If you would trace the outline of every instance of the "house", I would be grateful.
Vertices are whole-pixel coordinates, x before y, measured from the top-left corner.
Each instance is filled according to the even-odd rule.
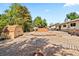
[[[57,25],[51,26],[52,27],[50,28],[55,27],[55,30],[65,31],[69,33],[73,33],[79,35],[79,17],[78,19],[70,20],[72,21],[67,21],[63,23]]]

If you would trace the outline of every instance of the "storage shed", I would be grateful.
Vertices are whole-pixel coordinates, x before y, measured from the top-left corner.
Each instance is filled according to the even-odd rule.
[[[13,39],[19,36],[23,35],[23,31],[21,26],[17,25],[9,25],[5,27],[3,31],[9,38]]]

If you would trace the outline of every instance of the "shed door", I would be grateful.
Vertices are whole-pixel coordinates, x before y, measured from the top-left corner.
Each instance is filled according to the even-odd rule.
[[[61,26],[59,26],[59,30],[61,30]]]

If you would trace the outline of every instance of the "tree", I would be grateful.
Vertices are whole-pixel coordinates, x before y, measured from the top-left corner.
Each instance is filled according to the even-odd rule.
[[[0,20],[1,18],[1,13],[0,15]]]
[[[76,12],[72,12],[66,15],[66,16],[68,19],[73,20],[79,18],[79,16]]]
[[[38,16],[35,18],[33,23],[35,27],[46,27],[47,25],[46,19],[43,20],[41,17]]]
[[[0,33],[1,33],[3,28],[8,24],[8,20],[5,14],[1,14],[0,19]]]
[[[47,23],[45,18],[43,21],[42,19],[42,23],[43,27],[47,27]]]
[[[26,23],[28,23],[30,23],[28,28],[30,31],[30,27],[32,23],[32,19],[30,13],[26,7],[21,5],[22,4],[13,3],[15,4],[13,4],[9,7],[10,8],[6,10],[5,13],[7,17],[8,21],[9,19],[9,24],[11,25],[18,24],[22,26],[25,33],[27,30],[27,28],[28,24],[27,25],[26,27]]]
[[[37,27],[41,27],[42,25],[42,21],[41,17],[37,16],[34,20],[34,26]]]

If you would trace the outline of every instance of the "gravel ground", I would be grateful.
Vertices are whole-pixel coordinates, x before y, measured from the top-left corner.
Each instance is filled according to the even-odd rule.
[[[24,33],[24,35],[19,37],[12,40],[12,39],[1,41],[0,42],[0,56],[33,56],[34,52],[36,52],[38,48],[40,49],[45,56],[79,56],[79,43],[78,45],[79,41],[79,37],[77,36],[72,36],[69,34],[65,32],[57,31],[51,31],[47,32],[36,32]]]

